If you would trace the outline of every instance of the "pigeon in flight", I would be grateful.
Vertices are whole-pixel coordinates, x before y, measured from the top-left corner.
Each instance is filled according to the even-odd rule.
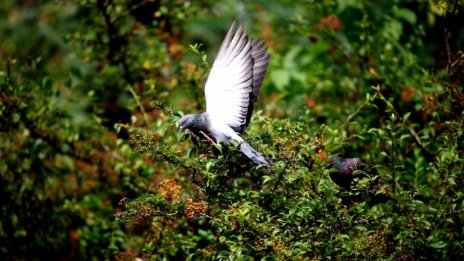
[[[252,41],[247,35],[242,22],[237,28],[234,21],[220,47],[205,85],[206,112],[198,114],[189,114],[182,117],[178,122],[179,132],[188,129],[198,136],[207,140],[212,143],[232,145],[237,147],[251,160],[258,165],[270,165],[262,154],[254,150],[238,133],[244,134],[250,122],[254,106],[258,99],[262,82],[269,64],[270,54],[266,54],[267,48],[263,41],[256,40]]]

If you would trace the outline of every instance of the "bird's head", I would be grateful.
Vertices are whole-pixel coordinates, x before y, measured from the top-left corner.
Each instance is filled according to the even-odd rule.
[[[193,114],[189,114],[184,116],[177,122],[177,123],[179,131],[181,132],[185,130],[186,129],[191,129],[194,125],[195,115]]]
[[[357,157],[353,158],[344,158],[337,156],[331,157],[329,157],[329,162],[331,162],[330,167],[334,168],[339,172],[345,175],[347,175],[351,176],[354,171],[359,170],[363,170],[365,165],[360,158]]]

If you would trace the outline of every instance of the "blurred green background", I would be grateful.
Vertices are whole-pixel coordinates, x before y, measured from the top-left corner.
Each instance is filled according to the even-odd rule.
[[[233,260],[336,259],[463,259],[463,244],[464,72],[464,4],[457,0],[300,1],[284,0],[251,1],[117,0],[2,0],[0,5],[0,255],[7,260],[99,260],[104,259],[133,260],[137,258],[158,260],[209,259]],[[236,160],[215,156],[208,148],[188,141],[182,142],[173,123],[177,119],[174,112],[197,113],[204,110],[203,85],[214,56],[233,19],[243,20],[250,37],[264,39],[273,58],[264,82],[256,116],[246,139],[273,161],[272,174],[256,177],[255,169],[235,152]],[[331,181],[327,161],[329,155],[360,157],[375,166],[378,177],[373,180],[356,179],[357,183],[348,189]],[[193,166],[202,178],[193,183],[188,170]],[[369,193],[386,195],[388,199],[376,204]]]

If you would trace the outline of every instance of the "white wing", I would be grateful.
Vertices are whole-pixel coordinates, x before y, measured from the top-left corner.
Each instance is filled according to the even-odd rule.
[[[206,112],[212,117],[223,122],[232,127],[239,127],[245,124],[250,103],[252,98],[253,72],[252,44],[243,28],[243,23],[236,30],[234,22],[231,26],[220,48],[205,85],[206,105]]]

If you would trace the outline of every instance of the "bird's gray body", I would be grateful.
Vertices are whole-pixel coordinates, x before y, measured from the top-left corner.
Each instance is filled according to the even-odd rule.
[[[236,146],[256,164],[269,165],[268,161],[248,144],[243,139],[238,133],[244,134],[250,122],[254,107],[258,99],[261,86],[269,63],[270,55],[266,53],[268,49],[263,42],[257,40],[253,41],[248,38],[242,23],[237,29],[234,22],[230,28],[220,48],[205,86],[206,104],[207,109],[204,113],[186,115],[179,120],[179,130],[189,129],[199,137],[201,132],[212,138],[216,143]]]
[[[192,114],[186,115],[180,120],[179,125],[181,130],[188,129],[193,132],[196,136],[202,137],[201,132],[214,139],[215,142],[220,145],[220,144],[224,143],[238,147],[241,151],[257,165],[269,165],[268,161],[264,157],[263,155],[255,150],[246,142],[229,126],[223,123],[219,122],[212,122],[207,112],[199,114]]]
[[[208,112],[205,112],[200,114],[190,114],[183,116],[179,122],[179,126],[180,130],[188,129],[198,136],[202,137],[200,131],[212,138],[217,144],[226,143],[233,145],[237,145],[244,140],[228,125],[223,122],[211,117]]]

